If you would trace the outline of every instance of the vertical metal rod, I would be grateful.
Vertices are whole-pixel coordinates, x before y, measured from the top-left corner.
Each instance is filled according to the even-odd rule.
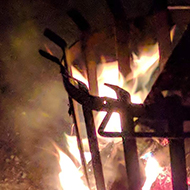
[[[119,70],[125,78],[131,71],[130,64],[130,54],[131,54],[129,46],[129,23],[126,19],[125,11],[120,0],[107,0],[107,3],[114,17],[115,26],[114,30],[115,34],[115,41],[116,57],[117,61],[118,59],[118,64]]]
[[[171,54],[172,50],[172,44],[170,38],[170,31],[169,18],[169,14],[167,10],[166,9],[161,11],[160,11],[156,13],[153,17],[153,25],[156,29],[157,33],[157,38],[159,45],[160,58],[159,65],[160,69],[159,73],[161,73],[163,70],[168,59]]]
[[[138,154],[137,150],[136,139],[132,139],[127,137],[130,136],[134,136],[134,127],[133,116],[131,113],[131,101],[130,94],[126,91],[114,85],[107,84],[105,84],[116,91],[117,97],[121,104],[125,105],[127,106],[122,107],[120,111],[121,124],[122,132],[124,132],[125,136],[122,136],[124,151],[124,155],[128,180],[129,189],[132,190],[141,190],[141,179],[139,163]]]
[[[174,139],[176,140],[170,140],[170,144],[169,146],[170,150],[172,174],[172,176],[173,190],[186,190],[188,189],[187,185],[186,172],[185,155],[184,144],[184,140],[178,139],[180,140],[178,140]]]
[[[69,97],[69,101],[70,107],[72,111],[72,114],[75,126],[76,134],[77,138],[77,142],[80,154],[80,156],[82,164],[83,168],[82,166],[83,169],[87,184],[89,188],[90,189],[91,189],[90,186],[90,184],[87,172],[87,168],[86,161],[85,159],[83,146],[82,141],[80,137],[79,127],[78,126],[77,121],[76,114],[74,110],[73,100]]]
[[[171,162],[172,174],[173,190],[187,190],[188,188],[187,184],[186,165],[185,154],[184,139],[172,139],[169,141],[170,155]],[[171,134],[178,135],[183,133],[183,113],[180,98],[175,96],[173,97],[169,97],[167,103],[168,113],[169,131]]]
[[[133,117],[131,113],[131,105],[130,94],[126,91],[116,86],[105,84],[115,90],[117,95],[118,100],[124,105],[127,105],[120,109],[121,126],[122,130],[126,135],[122,137],[124,150],[124,154],[126,169],[128,180],[128,185],[130,190],[140,190],[141,188],[141,179],[138,155],[136,141],[136,139],[129,139],[127,135],[132,136],[134,135],[134,126]]]
[[[79,149],[81,161],[82,162],[82,166],[86,180],[89,190],[91,189],[90,186],[90,184],[87,172],[87,168],[86,161],[85,159],[83,146],[82,141],[80,136],[79,127],[77,120],[77,118],[74,107],[73,99],[69,96],[68,99],[69,99],[69,103],[71,112],[73,119],[74,124],[76,132],[77,140],[77,144]],[[66,55],[65,51],[63,51],[63,55],[62,60],[64,63],[65,67],[67,71],[68,73],[69,71],[69,67],[67,62]]]
[[[81,32],[81,37],[80,35],[81,43],[81,48],[85,62],[87,70],[87,74],[89,85],[90,93],[93,95],[98,95],[98,88],[96,68],[95,55],[93,51],[93,46],[96,45],[89,40],[92,38],[93,38],[91,31],[90,25],[89,24],[86,20],[81,14],[81,13],[77,11],[79,10],[73,9],[69,11],[68,10],[68,14],[75,23]]]
[[[69,10],[68,14],[76,24],[81,31],[81,47],[82,51],[85,61],[87,69],[87,74],[89,83],[90,93],[94,95],[98,95],[98,88],[96,70],[95,56],[93,52],[93,44],[88,44],[90,33],[91,35],[90,26],[89,24],[82,15],[76,10]],[[88,138],[90,151],[92,156],[92,162],[96,184],[97,190],[105,190],[105,186],[102,167],[101,161],[98,144],[96,133],[96,131],[93,117],[92,110],[89,110],[88,105],[82,105],[84,117],[86,125],[87,134]]]
[[[95,61],[94,56],[91,49],[90,51],[89,48],[86,47],[86,49],[83,49],[84,53],[85,61],[87,69],[87,73],[89,85],[89,90],[92,95],[98,95],[98,90],[97,73],[97,65]]]
[[[130,139],[126,137],[122,137],[124,149],[124,154],[126,167],[128,179],[129,187],[130,190],[140,190],[141,188],[141,183],[140,172],[138,155],[136,141],[136,139]],[[134,132],[134,127],[133,118],[131,115],[130,111],[126,110],[128,109],[123,109],[120,114],[121,120],[121,126],[123,131],[127,133],[125,134],[131,134],[131,136]],[[124,97],[120,97],[120,101],[124,101]]]
[[[88,105],[83,105],[83,112],[86,125],[86,127],[88,138],[90,150],[92,157],[92,162],[94,174],[95,177],[97,190],[105,190],[105,185],[103,173],[101,160],[100,155],[97,138],[95,125],[92,112],[93,111],[88,108]]]

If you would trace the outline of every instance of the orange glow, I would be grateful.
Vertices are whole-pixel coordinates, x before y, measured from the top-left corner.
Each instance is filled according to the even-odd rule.
[[[76,136],[70,136],[65,134],[65,135],[67,142],[68,146],[67,147],[69,151],[77,160],[81,165],[81,159],[80,154],[77,143],[77,139]],[[87,148],[88,146],[88,140],[86,139],[82,139],[82,143],[85,148],[85,150],[87,149],[87,151],[84,152],[84,154],[87,164],[91,159],[91,154],[88,148]]]
[[[132,53],[133,60],[130,65],[132,71],[127,78],[127,82],[128,81],[132,80],[133,84],[133,85],[128,86],[124,86],[124,89],[128,91],[131,95],[131,101],[134,103],[142,103],[145,99],[149,92],[151,88],[148,84],[151,79],[152,74],[157,67],[158,67],[159,61],[159,47],[157,42],[156,44],[152,45],[146,46],[143,48],[138,56],[134,53]]]
[[[112,84],[121,87],[123,86],[123,78],[118,69],[118,62],[111,62],[107,63],[103,62],[104,59],[102,56],[102,61],[103,63],[98,67],[98,73],[97,71],[98,79],[98,84],[99,96],[101,97],[105,96],[116,99],[117,97],[115,91],[108,87],[103,84],[105,83]],[[120,117],[118,113],[114,112],[111,117],[105,129],[105,131],[114,131],[121,132],[121,126]],[[104,112],[99,112],[95,120],[96,120],[96,126],[99,126],[103,118],[105,117],[106,113]]]
[[[176,25],[174,25],[171,30],[170,33],[170,39],[172,43],[173,41],[176,29]]]
[[[72,76],[78,80],[84,83],[84,85],[85,83],[88,88],[89,88],[89,85],[87,79],[85,79],[81,73],[73,66],[71,66]]]
[[[51,55],[53,55],[52,51],[51,51],[47,45],[45,43],[44,47],[45,46],[47,52]]]
[[[147,50],[146,48],[143,53],[139,56],[138,56],[134,53],[132,53],[133,59],[133,64],[131,64],[132,74],[133,72],[133,78],[135,78],[146,73],[147,71],[159,58],[158,43],[156,44],[155,45],[151,47],[151,51],[146,52]]]
[[[110,97],[116,99],[116,94],[113,90],[103,84],[106,83],[116,85],[124,89],[130,93],[131,97],[131,101],[134,103],[142,103],[148,94],[150,89],[147,85],[151,79],[152,74],[158,65],[159,58],[159,54],[158,43],[154,44],[156,45],[152,45],[147,48],[144,48],[138,56],[134,53],[132,53],[133,60],[130,65],[131,69],[130,75],[125,79],[119,71],[117,61],[113,62],[106,63],[104,58],[102,56],[102,63],[98,65],[97,76],[99,96],[101,97],[104,96]],[[80,177],[80,173],[72,161],[64,153],[59,150],[60,166],[62,171],[59,176],[62,187],[65,190],[69,190],[76,189],[85,190],[89,189],[83,184],[83,182]],[[146,181],[141,190],[149,190],[159,174],[160,170],[160,167],[157,161],[152,157],[148,158],[145,171],[146,171]],[[119,114],[114,112],[111,117],[105,129],[107,131],[114,131],[121,132],[121,127],[120,118]],[[76,137],[75,138],[67,136],[68,149],[73,156],[81,163],[80,156],[77,144]],[[71,68],[73,77],[85,83],[87,87],[89,87],[88,82],[76,68],[72,66]],[[104,112],[99,112],[95,118],[95,122],[97,128],[99,126],[106,113]],[[85,153],[85,157],[87,162],[91,160],[91,154],[88,149]],[[107,142],[112,141],[116,142],[121,141],[121,138],[104,138]],[[132,83],[129,84],[130,80]]]
[[[118,69],[118,62],[111,62],[107,63],[101,63],[101,64],[98,68],[98,83],[99,95],[100,97],[105,96],[106,96],[117,99],[115,91],[108,87],[103,84],[106,83],[116,85],[120,87],[122,87],[124,82],[123,78],[121,74]]]

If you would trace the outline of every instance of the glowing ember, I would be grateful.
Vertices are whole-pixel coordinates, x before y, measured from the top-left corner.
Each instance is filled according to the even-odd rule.
[[[154,184],[154,188],[153,186],[152,190],[173,190],[172,180],[171,171],[171,167],[169,166],[165,167],[163,167],[161,172],[157,178]],[[188,189],[190,189],[190,178],[187,178]]]
[[[173,190],[172,184],[171,169],[169,166],[168,167],[164,167],[156,180],[154,186],[153,190]]]

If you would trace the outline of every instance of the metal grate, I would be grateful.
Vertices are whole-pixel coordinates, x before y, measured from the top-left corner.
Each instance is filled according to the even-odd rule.
[[[107,138],[121,137],[123,142],[126,169],[130,190],[140,190],[141,188],[139,165],[137,152],[136,137],[141,138],[145,137],[149,138],[156,137],[163,137],[169,139],[169,145],[171,161],[173,189],[176,190],[188,190],[185,158],[184,139],[186,138],[190,138],[190,132],[183,132],[183,122],[189,120],[190,120],[190,107],[183,105],[179,96],[172,96],[164,98],[161,101],[147,104],[133,104],[130,100],[130,94],[126,91],[114,85],[106,84],[106,85],[114,90],[117,95],[117,99],[113,99],[111,98],[94,96],[90,94],[86,86],[82,82],[77,80],[70,76],[65,51],[66,45],[65,41],[49,29],[45,29],[44,35],[63,49],[63,57],[59,59],[40,49],[40,54],[50,60],[58,64],[60,67],[64,85],[69,95],[70,111],[73,117],[76,128],[77,138],[78,143],[85,175],[90,190],[90,184],[87,173],[87,167],[85,162],[84,153],[77,123],[76,113],[74,109],[73,100],[77,101],[78,103],[82,105],[83,113],[85,121],[90,150],[92,157],[92,163],[96,184],[97,190],[106,190],[99,150],[96,131],[92,111],[106,111],[107,113],[99,127],[98,132],[102,137]],[[157,120],[166,120],[168,123],[168,132],[135,132],[134,129],[135,124],[133,118],[135,117],[140,119]],[[120,112],[122,132],[108,132],[104,130],[113,112]],[[68,13],[83,32],[83,36],[82,40],[85,41],[86,36],[86,32],[90,30],[88,24],[78,12],[73,10]],[[170,64],[169,64],[180,50],[185,42],[189,47],[190,35],[190,26],[188,26],[187,30],[178,45],[174,50],[168,61],[165,68],[170,68]],[[167,72],[163,72],[158,79],[152,89],[152,94],[159,85],[163,85],[162,79]],[[71,79],[77,81],[78,86],[72,84]],[[116,15],[116,18],[122,18],[124,17],[121,15]],[[116,25],[121,25],[119,21]]]

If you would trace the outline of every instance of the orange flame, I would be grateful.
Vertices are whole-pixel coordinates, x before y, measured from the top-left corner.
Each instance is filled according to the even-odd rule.
[[[73,77],[82,82],[85,84],[86,84],[86,85],[89,89],[89,85],[87,79],[85,79],[81,73],[73,66],[71,66],[71,69]]]
[[[130,75],[127,78],[128,81],[132,80],[133,85],[128,86],[124,86],[124,89],[128,91],[131,95],[131,101],[134,103],[141,103],[144,101],[150,90],[151,86],[148,87],[148,84],[151,79],[152,74],[158,65],[159,61],[159,47],[157,42],[156,44],[147,46],[142,49],[140,55],[138,56],[134,53],[132,53],[133,60],[130,65],[132,71]]]
[[[135,53],[132,53],[133,61],[130,66],[132,71],[130,75],[127,78],[127,82],[132,80],[132,85],[126,85],[126,80],[124,84],[124,78],[119,71],[117,61],[108,63],[105,62],[102,56],[102,63],[98,67],[97,73],[98,77],[97,79],[98,83],[99,96],[105,96],[117,99],[115,92],[103,84],[106,83],[113,84],[123,88],[131,94],[131,98],[133,103],[142,103],[146,97],[150,89],[146,87],[151,78],[152,73],[158,65],[159,58],[159,54],[158,43],[154,45],[141,51],[141,53],[138,57]],[[79,171],[69,158],[63,153],[59,150],[60,160],[60,164],[62,171],[59,176],[62,186],[64,190],[71,189],[79,189],[84,190],[88,189],[81,180]],[[160,167],[157,161],[152,157],[147,160],[146,169],[146,181],[141,190],[149,190],[156,179],[160,171]],[[106,127],[105,131],[121,131],[120,117],[118,113],[113,113]],[[88,88],[88,81],[86,80],[78,70],[72,67],[72,73],[73,77],[81,81],[87,85]],[[69,150],[77,159],[81,164],[78,149],[76,143],[69,143]],[[96,126],[99,126],[106,113],[104,112],[99,112],[95,118]],[[87,159],[90,160],[90,151]],[[117,137],[117,141],[121,141],[121,139]],[[70,182],[71,178],[74,183]],[[110,138],[106,141],[109,142]],[[140,90],[138,89],[140,85]],[[69,138],[66,139],[69,141]],[[115,143],[115,139],[113,139]],[[75,148],[72,147],[75,146]]]
[[[66,139],[67,141],[68,147],[67,147],[69,151],[77,160],[81,165],[81,159],[80,154],[77,143],[77,139],[76,136],[70,136],[65,134]],[[84,153],[85,158],[87,163],[91,160],[91,154],[89,150],[88,148],[87,150],[88,144],[88,140],[86,139],[82,139],[82,143],[85,148],[87,149]]]
[[[99,66],[98,71],[98,85],[99,95],[100,97],[105,96],[116,99],[117,98],[116,94],[114,90],[104,85],[104,83],[107,83],[119,86],[120,87],[122,87],[124,82],[121,74],[118,69],[118,62],[115,62],[105,63],[104,62]],[[114,112],[111,117],[105,129],[105,131],[114,131],[121,132],[121,126],[120,117],[118,113]],[[96,122],[96,126],[99,126],[106,113],[104,112],[100,112],[97,116],[95,120]],[[102,62],[104,60],[103,56],[102,58]]]
[[[53,54],[49,47],[45,44],[44,45],[45,47],[47,52],[51,55],[53,55]]]
[[[59,172],[59,177],[62,189],[65,190],[77,190],[75,189],[84,190],[89,190],[87,186],[85,186],[82,179],[81,180],[82,172],[81,174],[78,168],[77,170],[77,168],[70,158],[65,154],[56,146],[55,146],[59,154],[59,162],[61,170],[60,174]]]

